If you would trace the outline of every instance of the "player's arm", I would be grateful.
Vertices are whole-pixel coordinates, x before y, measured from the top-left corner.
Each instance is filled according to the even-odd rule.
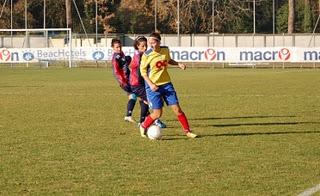
[[[152,82],[148,76],[147,71],[148,71],[148,67],[149,63],[147,61],[147,57],[144,55],[143,55],[141,60],[140,69],[141,76],[142,76],[148,85],[150,87],[152,91],[156,91],[158,88],[158,86]]]
[[[159,87],[151,81],[149,77],[146,75],[142,75],[142,76],[147,83],[149,87],[150,87],[152,91],[157,91]]]
[[[114,72],[114,75],[117,80],[119,83],[121,87],[126,86],[127,86],[127,80],[126,80],[122,69],[120,67],[119,62],[116,58],[112,60],[112,64]]]
[[[185,70],[186,69],[186,65],[182,63],[180,63],[172,59],[171,58],[168,62],[169,64],[174,65],[178,65],[181,69]]]
[[[123,66],[122,67],[124,74],[124,79],[125,79],[127,83],[129,83],[130,71],[130,64],[132,60],[130,56],[124,56],[126,57],[121,59],[122,62],[121,62]],[[123,52],[122,54],[124,55]]]
[[[180,63],[174,60],[170,57],[169,48],[167,51],[167,54],[166,54],[168,58],[169,58],[168,63],[172,65],[176,65],[183,70],[187,69],[186,68],[186,65],[182,63]]]

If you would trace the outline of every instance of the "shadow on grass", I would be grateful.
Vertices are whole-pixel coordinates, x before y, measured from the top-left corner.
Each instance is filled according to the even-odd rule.
[[[230,117],[211,117],[195,118],[190,118],[190,120],[222,120],[227,119],[225,120],[232,119],[244,119],[261,118],[292,118],[297,116],[280,115],[270,115],[266,116],[258,115],[256,116],[246,116]]]
[[[226,120],[231,119],[229,120],[236,119],[245,119],[262,118],[291,118],[296,117],[298,116],[288,115],[270,115],[266,116],[260,115],[256,115],[258,116],[243,116],[227,117],[209,117],[193,118],[188,118],[188,120],[193,121],[211,120]],[[169,119],[165,121],[177,121],[177,119]]]
[[[19,86],[15,85],[2,85],[4,86],[0,86],[0,88],[33,88],[44,87],[44,85],[23,85]]]
[[[209,126],[218,127],[229,127],[246,126],[268,126],[273,125],[271,126],[278,125],[291,125],[308,124],[320,124],[320,122],[268,122],[266,123],[237,123],[227,124],[215,125],[211,125]]]
[[[257,122],[259,123],[239,123],[221,124],[192,124],[192,127],[215,127],[219,128],[230,127],[251,126],[279,126],[296,125],[313,124],[320,124],[320,122],[271,122],[261,123]],[[180,128],[179,124],[175,125],[177,126],[172,125],[167,127],[166,129],[179,128]]]
[[[161,140],[167,141],[178,140],[187,140],[191,138],[187,138],[187,137],[183,135],[183,137],[181,134],[181,137],[173,136],[166,136],[161,138]]]
[[[320,131],[286,131],[282,132],[262,132],[244,133],[228,133],[216,134],[212,134],[200,135],[200,137],[213,137],[230,136],[246,136],[263,135],[279,135],[296,134],[320,134]]]
[[[252,126],[280,126],[295,125],[316,124],[320,124],[320,122],[313,122],[299,121],[297,122],[269,122],[245,123],[241,123],[219,124],[193,124],[192,127],[218,127],[220,128],[227,127]],[[244,133],[233,133],[211,134],[199,135],[198,134],[199,138],[209,137],[230,136],[242,136],[263,135],[275,135],[296,134],[320,134],[320,130],[318,131],[294,131],[272,132],[266,132]],[[247,116],[245,117],[239,117],[217,118],[203,118],[189,119],[192,120],[205,120],[226,119],[232,119],[259,118],[290,117],[297,117],[295,116]],[[170,136],[170,135],[162,139],[165,140],[169,140],[186,139],[184,140],[190,139],[183,136],[179,137],[178,135]],[[176,125],[178,126],[169,126],[166,128],[177,128],[180,126]]]
[[[207,125],[206,124],[206,128],[207,126],[220,127],[227,127],[244,126],[271,126],[292,125],[309,124],[320,124],[320,122],[268,122],[266,123],[240,123],[224,124]]]

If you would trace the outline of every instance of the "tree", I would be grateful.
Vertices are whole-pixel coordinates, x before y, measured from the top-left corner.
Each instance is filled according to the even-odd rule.
[[[97,0],[98,7],[98,19],[99,23],[103,26],[104,32],[113,32],[117,29],[110,25],[111,20],[115,17],[115,13],[116,13],[119,6],[121,2],[121,0]],[[85,2],[87,10],[88,13],[92,12],[92,10],[95,6],[96,0],[85,0]],[[91,18],[91,22],[93,22],[95,19],[95,15],[94,13],[93,18]],[[88,10],[90,10],[91,8],[91,11]]]
[[[215,30],[220,33],[252,33],[253,26],[252,0],[215,0],[215,11],[214,15],[215,23]],[[180,0],[180,28],[182,33],[208,33],[211,31],[208,27],[209,23],[211,25],[212,10],[211,1],[195,0]],[[160,23],[158,26],[161,31],[172,32],[176,32],[177,26],[177,0],[170,0],[166,1],[160,1],[162,2],[159,6],[158,18]],[[267,25],[268,21],[263,12],[265,6],[260,6],[260,18],[263,23]],[[261,5],[264,3],[270,4],[268,0],[256,0],[256,5]]]
[[[211,7],[210,1],[196,0],[179,0],[180,4],[179,9],[180,10],[179,15],[180,21],[178,22],[177,4],[177,0],[169,0],[165,1],[163,0],[158,3],[158,15],[157,19],[159,20],[158,28],[161,32],[172,33],[176,33],[178,28],[177,26],[179,22],[180,28],[180,33],[204,33],[208,32],[208,25],[211,21]]]
[[[13,11],[12,24],[12,28],[24,28],[25,26],[24,5],[24,1],[14,0],[12,2]],[[11,6],[10,1],[7,1],[7,4],[3,6],[3,11],[2,15],[0,19],[0,28],[6,28],[10,29],[11,27]],[[32,20],[32,16],[30,15],[28,15],[29,20]],[[1,2],[1,6],[3,5]]]
[[[260,1],[256,2],[256,32],[259,33],[273,33],[273,2],[269,0],[267,1]]]
[[[139,1],[135,0],[125,0],[127,1],[122,1],[116,12],[114,17],[110,19],[109,25],[113,27],[115,29],[114,32],[119,32],[124,33],[122,32],[133,33],[133,34],[138,33],[142,34],[145,33],[149,33],[153,31],[154,29],[154,14],[152,1],[140,0]]]
[[[163,33],[176,33],[178,21],[177,4],[177,0],[81,0],[76,1],[72,0],[46,0],[46,28],[62,28],[67,26],[72,28],[74,33],[83,33],[79,17],[75,9],[75,2],[88,33],[94,33],[96,20],[95,5],[98,4],[98,33],[108,32],[131,33],[149,33],[154,30],[155,5],[155,1],[157,1],[157,29]],[[277,9],[276,22],[277,32],[312,32],[317,18],[319,14],[319,0],[303,0],[298,1],[290,0],[276,0],[276,11]],[[215,32],[224,33],[253,33],[253,0],[215,0],[215,10],[214,14],[215,26]],[[180,33],[210,33],[212,21],[212,0],[180,0]],[[256,33],[268,33],[272,32],[272,0],[255,0],[256,4]],[[43,0],[27,0],[28,4],[28,28],[43,28]],[[25,19],[24,6],[25,0],[13,0],[14,13],[13,18],[13,28],[24,28],[25,24]],[[10,28],[10,1],[7,1],[0,19],[0,28]],[[320,28],[318,24],[317,32]],[[4,3],[5,0],[0,0]]]
[[[303,26],[303,31],[306,32],[312,32],[312,13],[310,5],[310,0],[305,0],[304,3],[304,9]]]
[[[65,7],[66,7],[65,9],[66,13],[65,11],[66,15],[66,21],[67,27],[72,28],[72,9],[71,5],[72,1],[71,3],[72,0],[65,0]]]
[[[180,10],[181,10],[180,17],[181,32],[186,33],[207,33],[208,31],[208,24],[210,24],[211,20],[211,7],[209,1],[189,0],[183,0],[179,2],[181,7]]]
[[[308,1],[310,2],[309,6],[306,7],[305,1],[298,1],[295,5],[295,15],[294,32],[301,33],[311,33],[314,27],[315,18],[317,13],[317,3],[314,1]],[[288,3],[284,3],[278,10],[277,15],[277,31],[280,33],[284,33],[289,32],[288,29],[289,24],[288,26],[289,7]]]
[[[291,34],[294,32],[295,20],[295,0],[288,0],[288,33]]]
[[[250,4],[248,1],[234,0],[226,0],[228,1],[217,0],[216,3],[216,28],[218,32],[223,33],[240,33],[238,32],[246,33],[253,32],[252,23],[253,25],[252,14],[252,9]]]
[[[46,28],[61,28],[66,27],[65,9],[66,9],[65,2],[65,0],[46,0],[46,17],[45,15],[46,21]],[[33,16],[31,21],[30,18],[28,24],[29,28],[43,28],[44,24],[43,25],[44,19],[44,4],[43,0],[39,1],[40,0],[28,0],[28,9],[29,15]]]
[[[158,29],[160,32],[171,33],[176,33],[177,31],[177,9],[175,3],[178,1],[174,0],[162,1],[158,1],[162,3],[158,3],[158,12],[157,16],[158,22]]]

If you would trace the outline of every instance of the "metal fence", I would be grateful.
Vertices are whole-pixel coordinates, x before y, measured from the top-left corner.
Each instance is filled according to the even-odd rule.
[[[207,47],[220,48],[224,47],[229,48],[245,47],[252,48],[275,47],[290,47],[313,48],[320,49],[320,34],[315,34],[245,34],[181,34],[179,37],[175,34],[162,34],[162,44],[172,47]],[[41,48],[66,47],[69,42],[67,33],[52,34],[48,33],[29,34],[27,33],[11,34],[0,32],[0,48]],[[93,34],[89,35],[77,34],[72,34],[72,47],[109,47],[112,39],[116,37],[120,38],[124,46],[132,46],[135,38],[138,35],[134,34],[103,34],[97,35]],[[192,66],[200,67],[202,66],[209,67],[236,67],[241,66],[254,67],[271,67],[275,68],[279,67],[283,68],[290,67],[309,67],[316,68],[320,67],[320,63],[317,61],[310,63],[253,63],[247,64],[233,63],[191,63]],[[103,62],[102,66],[108,65],[109,63]],[[77,62],[77,65],[81,66],[81,62]],[[97,67],[99,63],[93,62]],[[87,66],[90,62],[83,63]],[[49,62],[52,64],[56,62]]]
[[[247,47],[320,47],[320,34],[276,34],[272,35],[268,34],[207,34],[183,34],[178,37],[176,34],[162,34],[162,44],[172,47]],[[59,34],[59,35],[4,35],[0,35],[0,48],[16,48],[27,47],[40,48],[48,46],[51,47],[63,47],[66,43],[66,35]],[[86,36],[81,34],[72,34],[73,39],[72,42],[74,47],[106,47],[110,46],[112,38],[117,37],[121,39],[124,46],[132,46],[134,39],[137,35],[133,34],[110,34],[90,35]]]
[[[189,34],[185,34],[178,36],[174,34],[162,34],[162,44],[173,47],[240,47],[320,47],[320,34],[276,34],[272,35],[268,34]],[[115,37],[119,37],[122,41],[124,46],[132,46],[134,39],[137,35],[131,34],[120,34],[116,35],[113,34],[109,35],[100,35],[98,38],[98,46],[110,46],[111,39]],[[83,35],[73,35],[76,41],[75,45],[80,46],[88,46],[87,38],[84,38]],[[95,43],[95,38],[89,37],[91,43]]]

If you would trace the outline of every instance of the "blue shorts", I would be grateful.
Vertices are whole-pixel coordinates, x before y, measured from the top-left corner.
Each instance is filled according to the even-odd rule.
[[[165,102],[167,106],[179,104],[176,92],[172,84],[173,83],[165,83],[167,84],[160,85],[158,90],[154,92],[154,90],[153,92],[147,84],[146,87],[146,91],[149,104],[151,109],[160,109],[162,108],[164,104],[163,102]]]

